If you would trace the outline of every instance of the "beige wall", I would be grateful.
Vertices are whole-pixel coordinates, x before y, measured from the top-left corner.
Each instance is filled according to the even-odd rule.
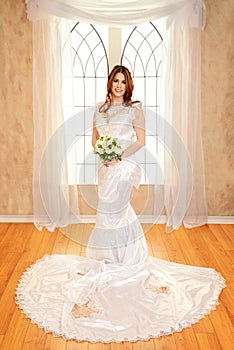
[[[209,215],[234,215],[234,109],[234,94],[233,87],[234,77],[233,73],[234,67],[233,57],[234,37],[234,4],[233,0],[219,1],[221,0],[206,0],[207,14],[207,22],[205,30],[202,36],[202,101],[203,123],[203,138],[206,181],[207,199]]]
[[[7,0],[0,3],[0,104],[1,122],[0,135],[1,153],[0,176],[0,214],[32,214],[32,183],[33,149],[32,91],[32,42],[31,23],[27,20],[24,0]],[[231,149],[231,139],[234,128],[232,122],[234,115],[234,106],[231,97],[231,86],[233,82],[231,55],[233,44],[233,10],[233,1],[207,0],[207,25],[202,37],[202,98],[203,120],[203,135],[206,177],[207,199],[209,215],[234,215],[233,194],[234,181],[232,163],[234,151],[233,144]],[[143,197],[145,191],[140,190]],[[142,205],[136,203],[136,208]]]
[[[26,17],[25,5],[23,0],[8,0],[0,2],[0,68],[1,72],[0,77],[0,145],[1,149],[0,176],[0,214],[28,214],[32,213],[32,183],[33,139],[32,102],[32,40],[31,25]]]

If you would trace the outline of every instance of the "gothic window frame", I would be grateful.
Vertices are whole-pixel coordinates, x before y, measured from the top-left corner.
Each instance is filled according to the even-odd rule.
[[[151,131],[147,122],[148,116],[152,115],[149,109],[158,114],[162,114],[162,106],[159,102],[159,79],[162,83],[162,72],[163,46],[164,44],[163,37],[157,27],[152,21],[145,24],[143,28],[149,28],[148,34],[141,31],[142,25],[135,26],[131,31],[127,38],[123,47],[121,58],[121,64],[126,65],[131,71],[134,81],[135,89],[138,90],[137,86],[138,82],[145,84],[144,85],[143,97],[141,93],[141,99],[145,111],[146,123],[146,145],[143,150],[137,153],[138,162],[141,166],[145,175],[144,178],[143,183],[148,184],[164,184],[164,150],[162,136],[161,134],[159,140],[157,120],[155,117],[154,132]],[[152,103],[154,98],[147,99],[147,79],[154,80],[155,86],[155,103]],[[149,63],[152,58],[155,64],[155,69],[154,74],[147,74]],[[139,70],[136,72],[136,64],[137,60],[142,64],[143,74],[139,76]],[[146,45],[150,54],[149,57],[145,57],[146,51]],[[136,41],[132,40],[135,34],[137,34],[137,47],[136,45]],[[154,147],[147,147],[150,139],[152,146],[154,143]],[[161,49],[161,53],[156,55],[157,49]],[[136,93],[136,98],[139,99],[139,93]],[[156,39],[152,41],[152,35]],[[127,50],[129,46],[132,50]],[[135,52],[135,56],[134,58],[133,52]],[[141,56],[143,52],[144,57]],[[149,99],[151,103],[148,103]]]
[[[92,129],[92,121],[95,105],[98,101],[98,91],[100,88],[100,82],[102,79],[103,90],[105,93],[106,83],[109,73],[109,65],[108,56],[105,45],[100,34],[94,25],[85,23],[78,22],[71,28],[71,40],[74,39],[74,35],[79,36],[79,45],[75,47],[72,44],[73,56],[73,83],[79,82],[78,89],[74,88],[74,110],[78,112],[78,123],[82,124],[83,132],[76,134],[77,140],[70,155],[70,164],[74,164],[73,169],[69,182],[71,183],[86,184],[96,184],[97,160],[92,151],[91,141]],[[87,90],[91,95],[86,96],[87,91],[86,87],[88,80],[93,81],[92,89]],[[103,70],[104,68],[100,66],[103,60],[106,67],[105,74],[100,74],[99,70]],[[89,51],[86,61],[83,57],[83,51],[85,47]],[[89,38],[96,37],[96,43],[94,44],[89,42]],[[76,69],[76,63],[79,62],[80,74],[77,74]],[[77,98],[76,94],[81,94],[82,98]],[[78,30],[80,25],[84,28]],[[94,74],[89,74],[91,70]],[[68,178],[69,176],[69,168],[68,170]],[[99,54],[102,50],[102,55]],[[98,52],[98,47],[100,48]]]

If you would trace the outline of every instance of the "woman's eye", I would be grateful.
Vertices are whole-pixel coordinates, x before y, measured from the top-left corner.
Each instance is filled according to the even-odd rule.
[[[123,84],[126,84],[126,81],[122,81]]]
[[[117,83],[119,81],[116,79],[114,79],[114,82]]]

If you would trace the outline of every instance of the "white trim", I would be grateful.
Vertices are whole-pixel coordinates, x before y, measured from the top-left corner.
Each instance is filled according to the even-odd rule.
[[[34,220],[34,216],[32,215],[0,215],[0,222],[5,222],[14,223],[14,222],[18,223],[23,222],[21,223],[33,222]]]
[[[32,215],[0,215],[0,224],[1,222],[18,223],[16,222],[21,223],[33,222],[34,220],[34,216]],[[234,216],[208,216],[208,224],[234,224]],[[84,223],[95,223],[96,215],[81,215],[81,218]],[[139,217],[139,219],[141,223],[151,223],[153,219],[153,215],[143,215]],[[166,217],[167,216],[163,215],[157,220],[157,224],[164,224],[166,221]]]
[[[208,216],[208,224],[234,224],[234,216]]]

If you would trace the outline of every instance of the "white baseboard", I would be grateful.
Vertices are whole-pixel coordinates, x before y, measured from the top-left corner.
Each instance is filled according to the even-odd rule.
[[[208,224],[234,224],[234,216],[208,216]]]
[[[34,219],[33,215],[0,215],[0,223],[2,222],[17,223],[29,223],[34,221]],[[208,216],[208,224],[234,224],[234,216]],[[84,223],[95,223],[96,216],[94,215],[82,215],[81,218]],[[151,215],[143,215],[138,217],[141,223],[151,223],[153,218]],[[164,224],[166,221],[166,216],[162,215],[157,221],[158,224]]]

